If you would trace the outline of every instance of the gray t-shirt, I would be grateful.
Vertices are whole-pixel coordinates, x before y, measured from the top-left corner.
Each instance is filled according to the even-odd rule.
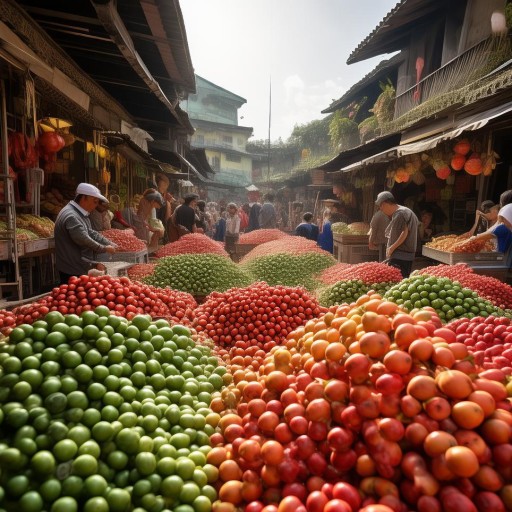
[[[408,228],[408,234],[404,242],[392,253],[391,258],[409,261],[414,260],[418,238],[418,225],[419,221],[413,211],[406,207],[402,206],[398,206],[398,208],[392,216],[385,233],[387,238],[387,246],[388,248],[394,244],[406,227]]]
[[[373,216],[370,223],[370,232],[369,243],[377,246],[387,244],[387,239],[385,233],[386,229],[390,222],[390,218],[385,214],[382,211],[378,210]]]

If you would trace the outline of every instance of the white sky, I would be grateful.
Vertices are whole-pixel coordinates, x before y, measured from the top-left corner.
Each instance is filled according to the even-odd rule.
[[[253,127],[254,139],[268,139],[269,103],[269,83],[272,82],[272,116],[270,137],[273,142],[280,137],[286,141],[294,127],[324,117],[321,111],[329,106],[333,99],[338,99],[382,60],[390,56],[384,55],[347,66],[346,61],[351,52],[364,40],[399,0],[180,0],[192,63],[196,74],[246,99],[247,103],[239,109],[239,125]]]

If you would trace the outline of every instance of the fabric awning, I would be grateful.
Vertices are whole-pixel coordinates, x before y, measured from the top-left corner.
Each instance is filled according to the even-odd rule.
[[[386,162],[405,156],[420,153],[434,148],[441,142],[459,137],[463,132],[479,130],[491,121],[512,111],[512,101],[474,115],[461,119],[456,122],[456,127],[439,135],[428,137],[418,141],[399,145],[353,163],[340,169],[338,173],[349,172],[358,169],[368,164]]]

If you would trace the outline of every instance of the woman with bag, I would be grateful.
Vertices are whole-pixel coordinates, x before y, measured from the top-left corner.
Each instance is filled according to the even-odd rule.
[[[196,232],[196,215],[195,208],[197,200],[200,197],[196,194],[188,194],[184,199],[184,203],[177,207],[167,223],[167,233],[169,242],[175,241],[185,234]]]

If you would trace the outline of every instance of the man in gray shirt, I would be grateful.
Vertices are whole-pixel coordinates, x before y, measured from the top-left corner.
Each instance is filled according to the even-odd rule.
[[[56,267],[59,272],[61,285],[67,283],[70,277],[84,275],[93,268],[100,270],[105,270],[104,264],[94,262],[94,253],[106,253],[113,254],[116,250],[115,245],[92,228],[89,214],[96,208],[100,201],[109,202],[106,198],[102,196],[98,188],[88,183],[80,183],[77,188],[75,199],[69,202],[61,211],[57,217],[54,230],[55,242]]]
[[[370,221],[369,244],[369,249],[379,251],[379,262],[385,261],[386,257],[387,239],[385,233],[386,229],[390,222],[390,218],[380,210],[377,210]]]
[[[277,228],[277,214],[275,208],[273,204],[274,198],[273,194],[268,193],[264,197],[264,202],[259,213],[259,228],[262,229]]]
[[[418,220],[413,211],[406,207],[397,204],[392,192],[385,191],[378,194],[375,204],[379,209],[391,219],[389,224],[386,229],[385,234],[387,239],[386,254],[389,264],[399,268],[404,278],[409,277],[411,272],[417,246],[418,234]]]

